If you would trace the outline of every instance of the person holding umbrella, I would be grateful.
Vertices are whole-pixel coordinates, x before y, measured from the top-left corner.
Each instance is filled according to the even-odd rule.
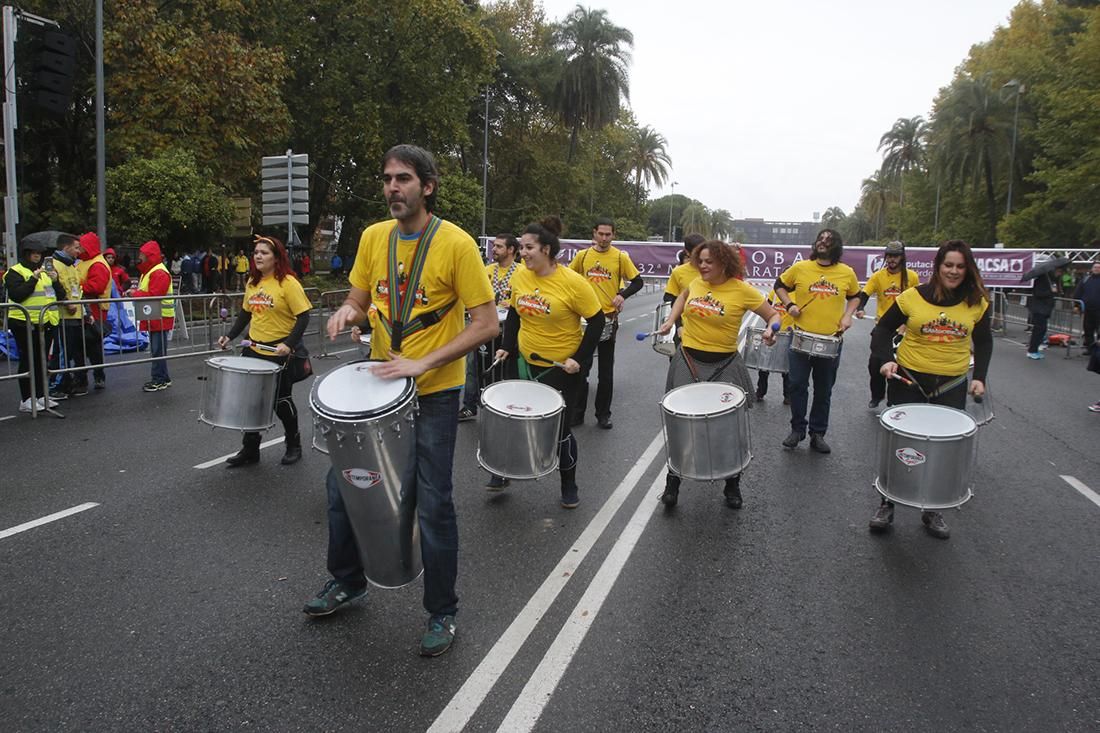
[[[1055,284],[1070,261],[1064,257],[1044,259],[1021,277],[1025,280],[1034,280],[1032,291],[1028,298],[1027,307],[1030,315],[1032,328],[1031,335],[1027,349],[1027,357],[1034,360],[1044,359],[1045,355],[1039,349],[1046,336],[1048,321],[1054,309]]]
[[[58,403],[47,396],[48,384],[41,344],[52,342],[60,318],[58,309],[50,306],[58,300],[65,300],[67,296],[55,270],[42,266],[46,245],[40,236],[30,235],[21,241],[19,261],[6,272],[4,280],[8,301],[23,307],[8,310],[9,328],[16,342],[20,357],[19,372],[36,375],[33,384],[30,376],[18,378],[21,397],[19,412],[29,412],[56,407]]]
[[[935,257],[930,282],[902,292],[873,329],[871,346],[873,354],[882,361],[881,373],[888,381],[887,404],[929,403],[965,410],[967,393],[980,397],[985,394],[985,382],[993,347],[988,295],[969,245],[961,240],[951,240],[941,245]],[[871,532],[882,532],[889,528],[893,521],[894,503],[884,498],[868,524]],[[928,533],[940,539],[949,539],[950,531],[940,512],[923,510],[921,518]],[[893,337],[902,325],[905,329],[904,338],[894,354]],[[974,372],[968,388],[966,383],[972,345],[974,352]]]

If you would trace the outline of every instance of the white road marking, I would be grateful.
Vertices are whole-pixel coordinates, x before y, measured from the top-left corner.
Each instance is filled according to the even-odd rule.
[[[429,733],[453,732],[463,730],[551,605],[574,574],[576,570],[661,450],[663,445],[663,436],[659,432],[586,528],[509,626],[429,728]]]
[[[1072,487],[1099,507],[1100,507],[1100,496],[1086,485],[1074,477],[1066,475],[1059,476]]]
[[[1029,345],[1028,344],[1021,342],[1008,338],[1002,338],[1002,340],[1025,348]]]
[[[0,422],[2,422],[8,420],[15,419],[16,415],[7,415],[9,416],[4,416],[0,417]]]
[[[533,729],[585,637],[652,516],[661,505],[657,498],[664,482],[664,476],[658,475],[643,496],[635,512],[586,590],[498,729],[499,732],[529,731]]]
[[[97,503],[88,502],[29,522],[4,530],[0,531],[0,540],[25,531],[87,510],[100,505]]]
[[[206,462],[195,465],[193,468],[198,469],[206,469],[215,466],[224,462],[237,453],[234,452]],[[280,443],[284,442],[284,437],[280,435],[280,437],[267,441],[261,443],[259,447],[261,449]]]

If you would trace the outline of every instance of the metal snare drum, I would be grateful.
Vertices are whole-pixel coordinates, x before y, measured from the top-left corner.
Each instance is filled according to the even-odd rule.
[[[980,401],[972,396],[967,400],[966,407],[966,411],[972,418],[979,427],[985,426],[994,419],[995,415],[993,403],[990,392],[987,388],[984,394]]]
[[[503,307],[497,306],[496,310],[498,317],[498,323],[503,325],[507,319],[509,307]]]
[[[614,333],[615,320],[605,315],[605,320],[599,341],[604,342],[610,340]]]
[[[275,424],[274,409],[277,396],[279,375],[283,367],[271,361],[243,356],[217,356],[206,360],[204,370],[204,381],[199,420],[214,427],[252,432],[267,430]]]
[[[481,394],[481,408],[478,413],[479,429],[478,463],[486,470],[496,475],[518,479],[533,479],[552,473],[558,466],[558,444],[565,403],[560,393],[550,386],[527,380],[505,380],[490,385]]]
[[[878,474],[874,483],[877,490],[889,501],[928,510],[937,510],[960,506],[972,497],[972,475],[976,460],[977,438],[977,424],[966,412],[945,406],[917,403],[898,405],[887,409],[878,417],[882,428],[878,441]]]
[[[667,466],[672,473],[688,479],[707,481],[727,478],[741,473],[752,458],[746,395],[738,386],[721,382],[702,382],[677,387],[665,394],[661,402]]]
[[[842,342],[841,337],[806,332],[797,329],[792,331],[791,344],[791,349],[807,355],[830,359],[836,359],[839,355]]]
[[[372,336],[371,331],[366,333],[361,333],[358,338],[359,350],[360,354],[363,359],[370,359],[371,352]]]
[[[777,332],[774,345],[768,346],[763,339],[766,327],[751,327],[748,332],[744,347],[743,356],[746,366],[752,368],[767,372],[788,373],[789,352],[791,344],[792,332],[788,331]]]
[[[375,586],[395,589],[413,582],[423,571],[421,556],[415,490],[406,493],[402,483],[415,468],[415,413],[417,408],[415,383],[411,378],[383,379],[374,376],[371,370],[377,361],[360,360],[336,368],[314,381],[309,400],[314,417],[314,446],[318,445],[318,433],[327,449],[349,520],[358,545],[366,577]]]
[[[676,351],[676,340],[677,327],[674,325],[668,334],[664,335],[658,334],[657,332],[663,322],[669,317],[673,303],[665,301],[659,304],[655,311],[652,339],[652,346],[653,350],[662,355],[672,357]]]

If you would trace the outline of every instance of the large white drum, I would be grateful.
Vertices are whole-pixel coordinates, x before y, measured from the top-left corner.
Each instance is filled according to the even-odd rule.
[[[315,380],[310,395],[310,406],[314,416],[314,446],[328,453],[360,552],[366,577],[374,585],[387,588],[401,587],[415,580],[422,571],[415,491],[405,492],[404,485],[415,470],[415,421],[416,403],[415,382],[410,378],[380,379],[370,371],[379,362],[362,360],[340,366]]]
[[[964,503],[972,497],[972,476],[976,460],[977,440],[977,424],[966,412],[945,406],[918,403],[893,406],[883,411],[879,417],[881,429],[878,442],[879,461],[875,487],[887,499],[897,503],[929,510],[952,508]]]
[[[279,375],[282,366],[273,362],[251,357],[226,355],[214,357],[206,360],[204,368],[204,383],[201,401],[199,420],[214,427],[251,432],[267,430],[275,424],[274,407],[277,396]]]
[[[558,444],[565,403],[560,393],[550,386],[527,380],[505,380],[490,385],[481,393],[481,408],[479,412],[479,441],[477,459],[481,466],[493,474],[514,479],[533,479],[549,474],[558,467]]]
[[[746,395],[738,386],[722,382],[703,382],[673,388],[660,400],[666,446],[666,463],[671,472],[684,478],[707,481],[727,478],[741,473],[752,459]]]

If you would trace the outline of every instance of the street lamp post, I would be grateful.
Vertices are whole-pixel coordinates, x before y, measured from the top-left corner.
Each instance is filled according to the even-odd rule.
[[[1010,167],[1008,185],[1006,208],[1006,215],[1011,213],[1012,209],[1012,203],[1013,185],[1015,173],[1015,153],[1017,137],[1018,123],[1018,115],[1021,95],[1026,92],[1026,86],[1022,84],[1019,80],[1013,79],[1003,85],[1002,90],[1011,87],[1015,89],[1016,94],[1013,123],[1012,139],[1010,153]]]
[[[669,219],[668,236],[667,241],[673,241],[672,236],[673,230],[672,226],[674,199],[674,193],[677,182],[673,181],[671,184],[670,203]]]
[[[483,145],[483,194],[481,228],[481,236],[483,240],[487,237],[487,192],[488,170],[489,161],[488,156],[489,132],[489,99],[490,87],[486,84],[485,98],[484,134]]]

